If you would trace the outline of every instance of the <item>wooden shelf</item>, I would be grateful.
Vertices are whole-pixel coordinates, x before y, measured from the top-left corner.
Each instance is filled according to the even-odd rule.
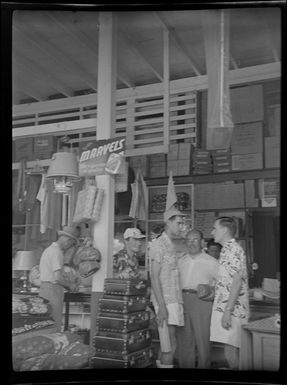
[[[211,174],[183,176],[174,176],[173,178],[175,184],[186,184],[213,183],[230,181],[249,180],[255,179],[280,178],[280,168],[271,168],[269,169],[250,170],[242,171],[234,171],[229,173]],[[150,179],[146,179],[147,186],[159,186],[168,184],[168,177],[162,177],[160,178]]]

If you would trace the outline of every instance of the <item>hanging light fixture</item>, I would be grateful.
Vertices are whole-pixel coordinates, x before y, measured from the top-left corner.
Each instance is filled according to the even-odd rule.
[[[66,194],[71,192],[72,184],[80,180],[78,168],[78,163],[76,155],[74,152],[60,152],[53,154],[49,168],[47,174],[47,179],[53,179],[54,183],[54,192]]]

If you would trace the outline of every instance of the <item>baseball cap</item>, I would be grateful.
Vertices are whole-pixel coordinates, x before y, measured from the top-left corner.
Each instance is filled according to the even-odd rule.
[[[137,228],[129,228],[125,230],[124,235],[123,234],[124,239],[130,238],[130,237],[138,239],[143,238],[145,238],[145,235],[141,233],[141,231]]]

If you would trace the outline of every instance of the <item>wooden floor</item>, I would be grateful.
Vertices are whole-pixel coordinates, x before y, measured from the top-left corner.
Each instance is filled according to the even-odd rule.
[[[222,344],[217,343],[213,342],[212,344],[211,351],[211,369],[227,369],[228,367],[227,363],[224,357],[223,347]],[[159,340],[153,340],[152,346],[154,347],[155,357],[156,360],[158,358],[159,346]]]

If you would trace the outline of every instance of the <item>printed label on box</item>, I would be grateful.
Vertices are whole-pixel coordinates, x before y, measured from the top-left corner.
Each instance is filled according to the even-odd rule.
[[[240,125],[236,125],[233,130],[231,147],[232,149],[232,154],[246,154],[259,153],[263,152],[262,123],[258,122],[257,123],[245,124]]]
[[[232,170],[242,170],[255,169],[259,169],[263,168],[263,160],[262,153],[258,153],[258,154],[235,155],[232,156]]]

